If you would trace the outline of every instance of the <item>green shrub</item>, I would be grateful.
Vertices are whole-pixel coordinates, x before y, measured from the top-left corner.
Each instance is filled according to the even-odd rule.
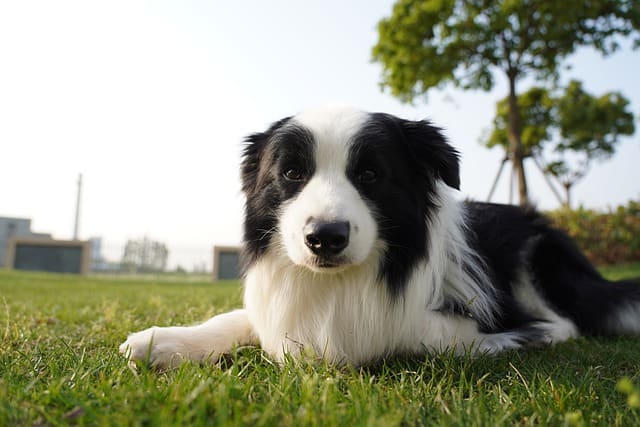
[[[625,206],[620,206],[607,212],[601,212],[581,207],[575,210],[563,209],[547,213],[555,225],[569,234],[577,243],[591,261],[596,264],[614,264],[640,261],[640,201],[631,201]]]

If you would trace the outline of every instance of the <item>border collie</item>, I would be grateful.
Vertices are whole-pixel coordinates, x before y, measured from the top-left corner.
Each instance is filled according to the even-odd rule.
[[[131,335],[119,348],[129,359],[167,368],[183,360],[214,361],[238,345],[259,345],[275,360],[282,361],[285,355],[317,357],[336,364],[364,365],[398,354],[415,354],[448,350],[458,353],[493,353],[525,346],[555,343],[582,335],[636,334],[640,332],[640,286],[629,282],[606,282],[565,234],[551,227],[545,218],[530,208],[455,200],[454,195],[460,184],[458,152],[447,143],[440,130],[426,121],[408,121],[386,114],[331,107],[310,111],[275,122],[267,131],[247,137],[241,167],[242,189],[246,197],[244,232],[244,309],[218,315],[202,324],[188,327],[153,327]]]

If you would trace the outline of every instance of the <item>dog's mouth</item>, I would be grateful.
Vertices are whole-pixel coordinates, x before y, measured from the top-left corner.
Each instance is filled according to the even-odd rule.
[[[341,271],[348,267],[351,264],[346,257],[342,256],[337,257],[333,257],[329,258],[321,257],[314,257],[306,263],[311,270],[319,272],[334,272]]]

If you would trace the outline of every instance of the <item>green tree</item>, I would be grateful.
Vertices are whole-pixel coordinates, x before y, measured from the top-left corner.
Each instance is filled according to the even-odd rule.
[[[633,135],[635,130],[633,113],[629,109],[629,102],[620,92],[610,92],[598,97],[590,94],[584,90],[581,82],[571,81],[561,95],[553,96],[545,88],[533,87],[518,97],[517,102],[522,118],[522,127],[521,138],[524,156],[533,158],[561,203],[569,207],[571,203],[571,191],[574,185],[586,175],[593,161],[607,159],[613,155],[622,135]],[[508,117],[508,98],[497,102],[493,128],[485,143],[488,148],[500,146],[508,153],[509,143],[506,132]],[[549,177],[562,186],[565,196],[561,197],[550,182]]]
[[[518,109],[522,125],[520,139],[522,147],[523,160],[527,158],[533,157],[532,152],[538,152],[542,144],[550,138],[550,133],[553,120],[553,112],[554,102],[546,88],[534,87],[518,96],[517,101]],[[504,149],[505,155],[491,188],[488,199],[491,199],[503,170],[504,166],[509,159],[509,150],[510,146],[508,134],[509,116],[509,98],[505,98],[496,104],[496,115],[493,121],[493,129],[484,144],[489,148],[498,146]],[[557,198],[561,200],[559,193],[555,189],[545,173],[545,179]],[[511,197],[512,182],[510,182],[510,203]]]
[[[571,81],[565,92],[556,102],[559,136],[558,142],[553,148],[553,154],[556,158],[546,164],[545,171],[552,175],[562,186],[565,191],[565,199],[564,204],[569,208],[571,204],[571,188],[586,175],[593,160],[602,160],[610,158],[614,153],[621,136],[634,134],[635,130],[633,113],[628,109],[630,103],[620,92],[610,92],[598,97],[591,95],[584,90],[580,82]],[[573,163],[567,160],[568,156],[574,158]]]
[[[557,79],[561,61],[579,46],[591,46],[605,55],[618,49],[620,36],[635,36],[634,47],[640,46],[640,2],[635,0],[398,0],[394,5],[391,16],[380,21],[378,27],[379,39],[372,51],[373,60],[383,65],[382,86],[390,89],[390,93],[408,103],[431,89],[449,83],[461,88],[491,90],[495,82],[494,72],[502,72],[508,81],[508,115],[506,131],[509,142],[509,158],[518,177],[518,187],[521,204],[529,201],[523,162],[525,155],[521,133],[521,115],[517,102],[517,84],[526,75],[540,80]]]

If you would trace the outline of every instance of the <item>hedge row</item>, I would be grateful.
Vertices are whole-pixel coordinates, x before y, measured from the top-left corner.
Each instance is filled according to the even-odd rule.
[[[616,210],[611,209],[607,212],[601,212],[589,209],[580,208],[575,210],[563,209],[547,213],[556,226],[566,231],[577,243],[592,262],[596,264],[614,264],[640,261],[640,201],[631,201],[625,206],[619,206]]]

